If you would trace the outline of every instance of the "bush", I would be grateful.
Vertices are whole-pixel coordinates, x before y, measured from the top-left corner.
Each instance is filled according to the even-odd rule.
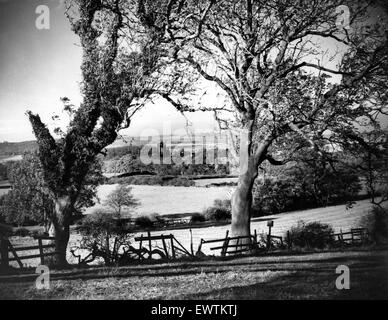
[[[199,213],[194,213],[191,217],[190,221],[192,222],[190,223],[199,223],[204,222],[206,221],[206,217],[203,214]]]
[[[81,222],[77,229],[83,236],[97,238],[103,235],[117,235],[125,232],[119,223],[118,217],[115,213],[109,212],[104,211],[99,208],[92,213],[84,217]]]
[[[266,179],[262,182],[256,182],[254,189],[254,208],[261,213],[259,215],[277,214],[289,210],[293,210],[297,207],[296,202],[296,198],[299,197],[300,192],[298,188],[296,183],[289,177],[283,177],[285,178],[273,179]],[[305,200],[307,203],[308,201],[306,198]]]
[[[194,184],[196,183],[192,180],[185,178],[177,177],[179,178],[175,178],[168,180],[164,180],[162,185],[173,186],[181,186],[188,187],[196,185]]]
[[[135,219],[135,225],[141,228],[145,229],[149,229],[154,227],[154,223],[150,217],[148,216],[140,216]]]
[[[49,235],[48,233],[41,230],[35,230],[31,232],[30,235],[35,238],[40,237],[48,236]]]
[[[293,245],[302,248],[314,248],[321,249],[332,246],[334,242],[332,235],[334,233],[332,228],[330,225],[317,222],[306,223],[300,220],[297,225],[292,227],[289,231],[289,234]]]
[[[213,206],[206,209],[204,212],[206,219],[213,221],[221,221],[230,220],[231,218],[231,204],[230,200],[222,200],[216,199]]]
[[[361,220],[360,226],[368,229],[371,239],[374,243],[378,244],[382,244],[388,242],[388,210],[380,207],[374,206],[372,210],[368,215],[364,216]]]
[[[164,226],[166,222],[165,218],[162,216],[156,213],[154,213],[147,216],[146,216],[147,218],[148,216],[152,223],[152,226],[155,227],[155,225],[162,226]]]
[[[113,213],[100,210],[96,210],[94,213],[90,214],[83,219],[81,225],[77,228],[82,237],[80,244],[78,249],[86,249],[91,254],[83,260],[83,263],[88,263],[93,261],[99,257],[103,259],[106,265],[109,265],[113,263],[119,262],[120,257],[119,252],[120,247],[129,245],[131,236],[128,232],[121,227],[117,218],[117,215]]]
[[[302,210],[315,207],[321,207],[331,205],[342,204],[353,200],[357,197],[361,187],[358,176],[346,166],[338,166],[335,171],[328,164],[322,165],[322,161],[315,161],[299,161],[294,165],[287,169],[273,174],[268,178],[256,181],[254,186],[253,195],[253,207],[261,215],[275,214],[288,211],[298,210]]]
[[[26,237],[30,235],[30,231],[28,229],[21,227],[19,228],[17,228],[14,232],[14,234],[15,236]]]
[[[180,177],[174,178],[175,177],[170,178],[159,176],[129,176],[127,177],[114,177],[109,179],[108,182],[110,184],[119,184],[142,185],[150,185],[173,186],[183,186],[187,187],[195,185],[194,181],[187,178]]]

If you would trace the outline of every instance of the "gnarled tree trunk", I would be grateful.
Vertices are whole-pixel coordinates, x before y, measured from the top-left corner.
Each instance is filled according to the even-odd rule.
[[[70,223],[71,216],[73,212],[74,207],[74,203],[69,196],[61,196],[56,199],[55,204],[55,211],[52,217],[51,222],[49,233],[50,236],[55,238],[55,254],[48,261],[51,266],[60,267],[65,267],[68,263],[66,258],[67,252],[67,248],[70,236]]]

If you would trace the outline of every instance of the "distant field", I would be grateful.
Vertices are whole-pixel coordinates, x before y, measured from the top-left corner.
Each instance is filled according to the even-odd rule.
[[[135,214],[152,214],[156,213],[160,215],[201,212],[206,208],[212,205],[215,199],[226,199],[230,198],[231,187],[213,187],[209,188],[193,187],[156,186],[134,185],[132,191],[134,196],[141,201],[141,206],[135,210]],[[103,185],[98,188],[98,195],[102,204],[107,195],[118,185]],[[97,208],[101,208],[101,203],[91,208],[88,208],[85,213],[88,214]]]
[[[18,155],[14,156],[0,156],[0,163],[2,163],[10,161],[18,161],[22,160],[22,155]]]

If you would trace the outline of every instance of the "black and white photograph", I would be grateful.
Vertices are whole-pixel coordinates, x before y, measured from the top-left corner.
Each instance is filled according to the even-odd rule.
[[[210,318],[240,318],[245,311],[238,301],[259,300],[388,300],[388,0],[0,0],[0,300],[123,300],[134,303],[148,301],[140,306],[147,319]]]

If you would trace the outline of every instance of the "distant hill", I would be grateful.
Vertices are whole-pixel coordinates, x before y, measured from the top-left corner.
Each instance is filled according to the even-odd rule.
[[[37,145],[36,141],[24,141],[22,142],[4,142],[0,143],[0,159],[2,158],[6,158],[15,156],[20,155],[27,151],[31,152],[37,150]]]
[[[120,136],[114,143],[107,147],[108,151],[108,159],[116,156],[120,156],[129,153],[131,149],[135,149],[140,147],[149,142],[151,137],[142,137],[136,136],[132,137],[128,136]],[[36,151],[38,148],[36,141],[25,141],[21,142],[0,142],[0,161],[5,160],[5,161],[12,160],[19,160],[19,156],[26,152]],[[174,145],[178,143],[182,145],[182,144],[186,143],[191,145],[192,141],[192,137],[181,137],[177,136],[163,137],[154,136],[155,141],[159,141],[156,139],[163,139],[166,143],[170,142]],[[209,139],[207,143],[210,144],[215,143],[210,139],[215,135],[212,133],[204,133],[197,136],[197,143],[201,144],[203,138]],[[168,140],[172,138],[172,142]]]

